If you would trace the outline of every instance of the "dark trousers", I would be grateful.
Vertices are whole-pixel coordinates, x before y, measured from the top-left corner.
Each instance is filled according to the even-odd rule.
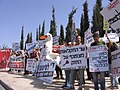
[[[60,77],[63,77],[62,70],[57,64],[55,69],[56,71],[57,76],[58,78],[60,74]]]
[[[87,62],[88,68],[86,69],[88,78],[89,79],[91,80],[92,78],[91,72],[89,72],[89,59],[87,59]]]

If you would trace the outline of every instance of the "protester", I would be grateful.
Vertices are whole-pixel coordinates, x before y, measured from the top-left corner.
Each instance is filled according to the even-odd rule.
[[[94,88],[95,90],[99,90],[98,81],[98,74],[100,74],[100,82],[101,90],[106,90],[105,87],[105,72],[103,71],[99,72],[93,72],[91,73],[93,78],[94,84]],[[94,41],[95,42],[91,43],[91,47],[92,46],[105,45],[105,42],[101,41],[100,41],[98,33],[94,33],[93,36]]]
[[[114,42],[112,43],[109,38],[107,33],[106,32],[106,36],[108,40],[107,47],[108,45],[108,54],[109,68],[109,73],[111,84],[111,86],[109,87],[114,88],[118,88],[118,84],[117,79],[116,77],[113,77],[112,72],[112,59],[111,52],[112,52],[118,49],[117,43],[116,45]]]
[[[70,69],[66,69],[65,72],[65,83],[62,87],[62,88],[69,89],[70,85],[70,74],[71,70]],[[72,46],[70,44],[70,43],[67,45],[66,41],[63,41],[63,46],[62,47]]]
[[[60,79],[58,78],[63,79],[64,79],[61,67],[60,68],[57,64],[55,70],[56,71],[56,75],[58,76],[54,77],[54,79]],[[60,50],[55,50],[52,52],[56,53],[60,53]]]
[[[27,64],[27,59],[29,56],[28,52],[25,48],[24,52],[25,56],[24,54],[25,58],[25,64],[24,75],[29,74],[29,71],[26,70]]]
[[[75,79],[77,74],[78,71],[79,73],[79,79],[78,83],[79,81],[79,86],[78,90],[82,90],[82,87],[84,75],[84,69],[83,68],[79,69],[71,70],[70,77],[70,88],[68,89],[75,89],[74,86]],[[82,45],[81,38],[80,36],[77,36],[76,41],[76,45]]]

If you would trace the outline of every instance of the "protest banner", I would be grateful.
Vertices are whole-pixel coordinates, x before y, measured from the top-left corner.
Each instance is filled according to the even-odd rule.
[[[9,49],[2,49],[4,50],[0,50],[0,69],[5,68],[6,68],[7,62],[9,58],[11,50]]]
[[[60,65],[62,69],[76,69],[88,67],[87,66],[86,52],[86,48],[85,45],[77,45],[79,46],[65,47],[60,48]]]
[[[90,45],[93,41],[93,38],[90,27],[85,33],[84,39],[86,40],[84,40],[85,42],[83,43],[88,44],[89,47]]]
[[[31,53],[36,46],[36,44],[34,43],[27,43],[26,46],[27,51],[30,53]]]
[[[13,51],[17,51],[20,50],[20,43],[18,43],[14,42],[13,44],[12,42],[12,47]]]
[[[25,59],[24,61],[25,58],[22,56],[18,56],[14,58],[11,58],[10,62],[8,63],[8,67],[11,68],[11,71],[15,72],[18,71],[16,72],[20,71],[24,72],[24,65],[25,67],[24,63]]]
[[[59,36],[55,36],[54,38],[53,36],[53,45],[59,45]]]
[[[30,71],[30,72],[34,73],[36,68],[37,63],[36,59],[30,58],[28,58],[27,61],[26,70]]]
[[[37,71],[36,75],[38,78],[39,79],[43,81],[48,83],[52,83],[53,79],[54,71],[56,66],[56,62],[55,61],[51,61],[45,60],[47,61],[40,61],[38,67],[37,66]]]
[[[107,47],[105,45],[102,45],[98,46],[93,46],[89,48],[89,71],[91,72],[95,72],[108,71],[109,70],[108,59],[108,54]]]
[[[119,42],[119,38],[117,34],[115,33],[108,33],[108,36],[111,42]],[[104,37],[101,39],[106,43],[108,43],[109,42],[105,34]]]
[[[111,55],[112,55],[112,72],[113,76],[120,76],[120,48],[117,50],[113,51]]]
[[[43,48],[45,44],[46,40],[40,40],[36,43],[36,47],[39,48]]]
[[[113,0],[108,6],[101,11],[101,13],[105,19],[109,22],[110,26],[116,31],[119,36],[120,36],[120,0]]]

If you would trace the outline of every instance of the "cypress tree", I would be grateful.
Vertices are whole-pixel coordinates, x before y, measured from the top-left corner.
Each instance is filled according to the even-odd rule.
[[[39,30],[38,31],[39,35],[39,39],[40,41],[41,31],[41,25],[39,25]]]
[[[24,27],[22,25],[21,37],[20,45],[20,49],[23,50],[24,48]]]
[[[41,34],[39,34],[43,36],[45,31],[45,21],[43,21]]]
[[[27,36],[26,43],[30,43],[30,33],[28,33]]]
[[[30,34],[30,43],[32,43],[32,31]]]
[[[73,6],[72,12],[69,14],[68,23],[66,29],[66,38],[65,38],[68,44],[68,42],[71,42],[71,33],[73,21],[73,16],[76,12],[77,8],[75,10]]]
[[[60,33],[59,44],[62,45],[63,45],[64,35],[64,29],[62,24],[60,27]]]
[[[36,41],[40,40],[39,39],[39,32],[37,27],[36,32]]]
[[[93,25],[91,29],[93,33],[97,31],[99,31],[100,38],[101,37],[103,37],[105,32],[103,29],[103,18],[101,14],[100,13],[101,9],[102,11],[102,0],[96,0],[96,4],[93,9],[93,15],[92,20],[93,18],[92,23]]]
[[[55,14],[55,9],[53,5],[52,15],[52,19],[50,23],[50,29],[49,33],[51,33],[53,37],[56,36],[57,36],[56,27]]]
[[[84,24],[80,26],[83,26],[81,27],[82,29],[81,28],[82,32],[81,31],[82,35],[81,33],[82,41],[83,44],[84,42],[84,33],[88,30],[89,26],[89,22],[88,11],[88,4],[86,0],[85,3],[83,5],[83,11],[84,13],[82,17],[80,18],[84,21],[81,21],[81,24]]]

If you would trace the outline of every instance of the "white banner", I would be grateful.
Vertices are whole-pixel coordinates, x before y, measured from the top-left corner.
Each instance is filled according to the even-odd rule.
[[[53,36],[53,45],[59,45],[59,36],[55,36],[54,38]]]
[[[115,33],[108,33],[108,36],[111,42],[119,42],[119,38],[117,34]],[[106,43],[108,43],[109,42],[106,36],[104,35],[105,36],[101,39]]]
[[[62,69],[76,69],[88,67],[87,66],[86,52],[86,48],[85,45],[77,45],[79,46],[66,47],[60,48],[60,58],[61,62],[60,60],[60,65]]]
[[[113,76],[120,76],[120,47],[119,50],[117,50],[113,52],[112,53],[112,72]]]
[[[108,61],[108,54],[107,47],[104,45],[100,46],[93,46],[89,48],[89,71],[91,72],[95,72],[108,71],[109,70]]]
[[[36,44],[34,43],[27,43],[26,46],[26,48],[29,53],[33,51],[33,50],[36,46]]]
[[[12,43],[12,47],[13,51],[19,51],[20,49],[20,43]]]
[[[86,45],[87,42],[88,46],[90,46],[90,45],[94,40],[93,41],[93,36],[91,32],[91,31],[90,27],[85,33],[85,39],[84,37],[85,41],[84,39]]]
[[[27,61],[26,70],[31,71],[33,73],[34,73],[37,65],[37,63],[36,59],[30,58],[28,58]]]
[[[109,23],[111,27],[115,30],[116,30],[116,31],[120,37],[120,0],[113,0],[108,6],[101,11],[101,13],[106,20],[108,20]]]
[[[24,64],[25,59],[24,61],[25,58],[20,56],[18,56],[14,58],[9,58],[11,59],[8,64],[8,65],[9,68],[19,71],[17,70],[24,71],[25,62]]]
[[[49,83],[52,83],[53,79],[54,71],[56,66],[56,62],[54,61],[41,61],[38,66],[37,71],[37,77],[39,77],[39,79]]]
[[[39,40],[37,43],[36,47],[39,48],[43,48],[45,44],[46,40]]]

